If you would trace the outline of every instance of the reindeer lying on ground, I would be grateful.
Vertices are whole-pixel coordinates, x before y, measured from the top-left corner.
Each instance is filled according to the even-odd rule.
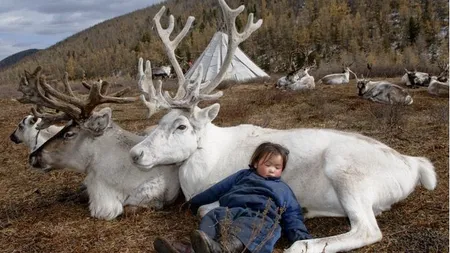
[[[38,118],[33,115],[27,115],[18,125],[14,132],[10,136],[11,141],[18,144],[23,142],[29,148],[30,152],[36,149],[53,136],[63,128],[62,126],[51,125],[43,129],[38,129],[37,126],[41,123],[42,119]],[[64,84],[63,88],[57,89],[55,90],[66,92],[68,83],[68,77],[66,72],[65,74],[63,84]],[[120,93],[116,93],[109,95],[111,96],[120,97],[130,89],[124,89]],[[109,84],[105,82],[103,86],[102,85],[104,95],[107,91]],[[84,81],[82,81],[83,86],[90,90],[91,85]]]
[[[401,80],[407,87],[412,88],[416,88],[419,86],[428,87],[429,83],[430,83],[431,79],[430,75],[428,73],[413,71],[409,71],[405,68],[405,74],[403,75]]]
[[[137,98],[119,98],[105,95],[104,83],[93,83],[89,95],[84,99],[77,98],[70,89],[68,94],[60,93],[47,84],[44,78],[39,76],[42,68],[38,67],[32,74],[26,72],[19,85],[19,90],[25,95],[20,101],[59,110],[60,114],[40,114],[34,110],[32,114],[43,119],[38,128],[59,122],[71,120],[63,129],[30,154],[29,159],[31,165],[44,171],[66,168],[79,172],[88,174],[83,182],[87,188],[90,202],[89,207],[91,216],[102,219],[112,220],[123,212],[123,206],[132,205],[155,208],[159,209],[175,200],[179,192],[179,183],[177,179],[178,167],[170,165],[159,166],[147,172],[140,172],[134,168],[128,154],[131,147],[143,140],[144,136],[138,136],[123,129],[113,122],[111,116],[111,109],[107,107],[97,112],[93,112],[96,106],[106,103],[126,103],[133,102]],[[52,96],[45,96],[44,91]]]
[[[152,78],[155,79],[159,77],[163,79],[169,78],[171,73],[171,67],[169,66],[160,66],[162,67],[157,67],[152,69],[152,74],[153,72]]]
[[[313,65],[309,66],[305,66],[299,69],[289,73],[287,76],[282,77],[277,81],[276,88],[282,89],[297,90],[313,89],[315,88],[314,77],[308,74],[309,70],[310,70],[315,67],[316,62],[314,61]],[[313,51],[309,51],[308,53],[305,53],[305,59],[308,59],[309,54]]]
[[[276,83],[275,87],[281,89],[286,89],[290,87],[300,79],[303,75],[304,70],[301,68],[302,69],[291,71],[293,72],[287,73],[289,74],[278,79],[277,83]]]
[[[202,109],[196,105],[201,101],[221,97],[222,91],[210,94],[220,83],[238,45],[260,27],[261,21],[253,24],[253,14],[249,15],[248,23],[243,33],[238,33],[235,26],[235,19],[244,9],[243,5],[232,11],[223,0],[219,0],[225,17],[229,39],[228,50],[222,69],[212,82],[203,84],[199,78],[193,83],[187,82],[179,75],[177,95],[173,98],[168,92],[162,94],[159,86],[153,97],[146,101],[152,113],[161,108],[173,108],[160,120],[156,129],[143,141],[130,149],[130,158],[140,170],[147,171],[158,165],[175,163],[180,164],[179,177],[182,190],[187,200],[240,169],[246,168],[253,150],[261,143],[267,141],[279,143],[291,150],[289,161],[282,176],[292,189],[301,205],[306,209],[305,218],[323,216],[348,216],[352,229],[346,233],[329,237],[298,241],[284,252],[330,252],[347,251],[380,241],[382,237],[375,216],[390,209],[392,205],[404,199],[420,184],[431,191],[436,185],[436,177],[433,164],[426,158],[403,155],[379,141],[359,134],[327,129],[296,129],[282,130],[262,128],[254,125],[243,125],[222,128],[212,124],[221,107],[217,103]],[[179,66],[173,53],[180,40],[187,33],[180,33],[176,38],[176,44],[169,40],[169,36],[173,29],[174,20],[171,15],[169,32],[162,30],[158,19],[164,14],[164,6],[154,18],[158,31],[175,69]],[[190,22],[187,23],[183,30],[189,30]]]
[[[64,127],[58,126],[53,125],[45,129],[41,130],[37,129],[37,125],[41,122],[41,119],[36,117],[32,115],[27,115],[18,125],[14,132],[10,136],[11,141],[17,144],[24,143],[28,147],[31,152],[40,146],[46,141],[60,131]]]
[[[357,79],[358,95],[375,102],[386,104],[396,104],[409,105],[413,103],[413,99],[406,90],[399,86],[385,81],[378,81],[374,82],[364,78],[362,79]]]
[[[311,66],[307,66],[302,68],[301,71],[301,75],[302,77],[297,81],[292,84],[288,85],[288,89],[295,90],[307,90],[314,89],[315,87],[314,77],[308,74],[310,73],[308,73],[314,66],[315,68],[315,61],[314,64]]]
[[[438,95],[443,91],[448,93],[449,89],[449,85],[448,80],[445,82],[438,81],[439,78],[435,76],[432,76],[431,81],[428,87],[428,92],[433,95]]]
[[[343,73],[340,73],[330,74],[323,77],[319,80],[318,84],[324,84],[333,85],[348,84],[349,82],[350,76],[350,72],[353,73],[348,66],[346,68],[345,66]]]

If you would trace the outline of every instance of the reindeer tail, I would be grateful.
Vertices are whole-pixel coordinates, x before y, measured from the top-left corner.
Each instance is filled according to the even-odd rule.
[[[413,100],[411,96],[409,95],[408,94],[405,98],[405,104],[407,105],[411,105],[413,102]]]
[[[414,157],[408,156],[409,163],[411,167],[416,167],[418,171],[419,175],[419,181],[421,185],[425,188],[429,190],[434,190],[436,186],[437,182],[437,176],[436,178],[435,168],[431,162],[430,161],[430,160],[424,157]]]

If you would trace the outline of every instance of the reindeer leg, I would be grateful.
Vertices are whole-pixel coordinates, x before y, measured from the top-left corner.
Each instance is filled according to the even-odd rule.
[[[353,157],[353,159],[342,159],[342,157],[352,157],[351,154],[342,154],[343,147],[350,144],[338,144],[329,148],[325,153],[325,165],[324,170],[326,175],[329,179],[336,193],[338,199],[350,222],[351,228],[349,232],[343,234],[321,238],[295,242],[286,252],[290,253],[297,252],[334,252],[347,251],[374,243],[382,239],[382,235],[377,223],[373,209],[374,204],[378,196],[374,187],[366,187],[374,184],[372,178],[371,172],[357,166],[364,166],[364,161],[359,157]]]
[[[382,236],[381,232],[377,224],[374,213],[371,206],[362,199],[354,198],[356,197],[349,194],[343,198],[342,202],[351,224],[351,230],[346,233],[334,236],[308,240],[298,241],[285,251],[285,253],[304,252],[336,252],[347,251],[374,243],[381,240]]]
[[[103,183],[99,180],[95,178],[90,175],[89,174],[85,181],[87,189],[89,196],[89,207],[91,216],[99,219],[110,220],[114,219],[123,212],[123,207],[122,203],[118,199],[118,194],[113,189],[109,188]]]
[[[166,186],[166,182],[159,177],[156,177],[152,179],[143,183],[136,189],[135,193],[130,195],[125,201],[125,205],[135,205],[149,208],[162,209],[165,202]]]

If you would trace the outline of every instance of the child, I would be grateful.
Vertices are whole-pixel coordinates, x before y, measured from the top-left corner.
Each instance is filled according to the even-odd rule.
[[[251,252],[272,252],[276,241],[280,238],[282,229],[290,242],[311,238],[304,224],[301,208],[290,187],[279,178],[287,163],[289,150],[280,145],[267,142],[258,146],[251,158],[249,169],[241,170],[217,183],[208,189],[192,198],[189,202],[191,210],[195,215],[199,207],[219,200],[220,206],[210,211],[202,218],[199,230],[195,230],[190,236],[192,247],[187,246],[182,250],[179,244],[170,244],[165,239],[157,238],[154,243],[155,249],[159,252],[194,252],[198,253],[221,252],[241,252],[245,250]],[[223,235],[225,229],[227,235]]]

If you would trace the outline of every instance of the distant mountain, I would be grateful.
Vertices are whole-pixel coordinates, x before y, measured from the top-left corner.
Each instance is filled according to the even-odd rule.
[[[4,59],[0,61],[0,69],[10,66],[18,62],[25,57],[33,54],[39,51],[39,49],[29,49],[27,50],[26,50],[19,52],[7,57]]]

